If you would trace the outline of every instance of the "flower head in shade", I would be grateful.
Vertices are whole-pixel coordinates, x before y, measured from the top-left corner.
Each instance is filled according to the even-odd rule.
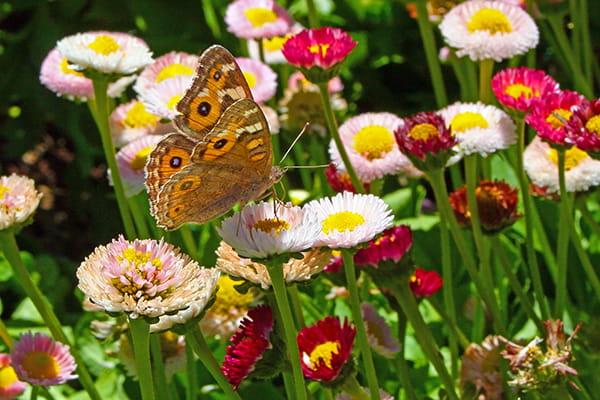
[[[482,228],[487,233],[495,233],[513,224],[520,216],[517,209],[518,201],[518,190],[513,188],[503,181],[480,181],[475,190],[479,215]],[[470,226],[470,212],[468,206],[466,187],[463,186],[450,194],[449,200],[458,221],[461,225]]]
[[[165,119],[172,119],[180,113],[176,110],[176,106],[183,97],[192,84],[193,76],[179,75],[163,81],[155,85],[145,88],[139,94],[139,98],[144,104],[149,113]]]
[[[380,316],[375,308],[370,303],[361,303],[361,312],[369,343],[375,352],[386,358],[394,358],[395,354],[399,351],[400,347],[399,343],[392,333],[390,328],[383,317]]]
[[[525,67],[514,67],[507,68],[495,74],[491,82],[492,89],[499,102],[505,107],[522,112],[527,112],[541,99],[545,99],[548,94],[558,91],[559,87],[558,83],[544,71]]]
[[[445,15],[440,25],[441,32],[447,44],[456,49],[459,57],[467,56],[474,61],[492,59],[498,62],[524,53],[537,46],[539,39],[539,31],[532,17],[520,7],[499,1],[485,0],[470,0],[458,5]]]
[[[297,338],[300,355],[302,370],[306,378],[318,381],[329,382],[336,380],[349,360],[351,356],[356,330],[346,319],[343,324],[337,317],[328,316],[311,326],[303,328],[298,334]]]
[[[270,336],[274,323],[271,308],[263,305],[254,308],[249,311],[246,317],[242,320],[238,329],[234,335],[230,339],[231,344],[227,346],[225,358],[220,370],[235,389],[254,371],[258,363],[262,358],[264,353],[271,347]]]
[[[26,383],[20,381],[11,364],[11,359],[9,355],[0,353],[0,399],[11,400],[16,398],[24,392],[27,386]]]
[[[30,221],[32,216],[39,204],[42,194],[36,190],[34,181],[24,176],[20,176],[13,173],[9,176],[0,176],[0,231],[10,228],[17,229]]]
[[[394,175],[398,173],[415,170],[408,158],[400,152],[394,136],[394,131],[404,123],[401,119],[391,113],[366,113],[350,118],[339,127],[339,133],[350,160],[355,169],[360,180],[365,182],[369,182],[387,175]],[[330,157],[338,169],[343,169],[343,161],[333,139],[329,147]]]
[[[327,180],[332,189],[336,192],[342,192],[346,191],[355,193],[355,189],[351,181],[349,174],[345,170],[336,168],[335,163],[331,163],[325,168],[324,173]],[[362,181],[363,185],[366,184]]]
[[[110,119],[110,127],[114,142],[117,147],[122,147],[131,142],[143,136],[151,134],[163,134],[172,129],[170,124],[161,123],[159,117],[147,111],[145,104],[138,100],[133,100],[116,107],[111,114]]]
[[[426,270],[419,268],[417,268],[411,277],[409,283],[411,290],[416,297],[430,297],[439,291],[443,285],[443,279],[435,270]]]
[[[459,142],[451,133],[441,115],[431,112],[422,112],[406,118],[405,117],[404,123],[397,128],[395,132],[396,140],[401,151],[421,170],[435,169],[444,167],[450,157],[452,148]]]
[[[242,57],[238,57],[236,60],[247,82],[255,101],[259,103],[265,102],[272,98],[275,95],[277,87],[277,76],[273,70],[267,65],[260,61]]]
[[[290,37],[304,29],[304,28],[301,24],[295,23],[290,29],[290,31],[280,35],[254,40],[247,40],[248,52],[250,58],[257,60],[262,60],[268,64],[282,64],[287,62],[282,52],[283,45]],[[259,45],[262,40],[263,52],[263,57],[261,57]]]
[[[155,59],[150,65],[146,66],[140,74],[136,81],[134,88],[138,93],[143,93],[145,89],[151,87],[169,79],[180,76],[186,76],[192,78],[195,74],[198,62],[198,56],[182,52],[170,52]]]
[[[572,115],[565,128],[567,135],[567,142],[576,146],[580,149],[586,152],[596,159],[600,159],[600,98],[590,102],[587,101],[575,108]]]
[[[58,51],[71,63],[82,69],[90,69],[109,74],[128,75],[134,73],[152,62],[152,54],[145,42],[140,39],[125,33],[115,32],[85,32],[62,38],[57,44]]]
[[[288,79],[288,88],[292,90],[303,90],[307,88],[316,88],[316,85],[308,80],[301,71],[296,71],[292,73]],[[330,94],[339,93],[343,91],[344,86],[342,81],[339,76],[335,76],[328,81],[328,90]]]
[[[428,0],[426,4],[429,20],[432,22],[439,22],[443,16],[460,2],[460,0]],[[410,2],[406,4],[406,9],[411,18],[415,19],[418,17],[416,3],[414,2]]]
[[[516,142],[516,136],[515,125],[510,117],[503,111],[493,106],[480,103],[463,103],[457,102],[443,109],[439,113],[443,118],[458,142],[454,148],[456,155],[452,158],[459,158],[473,154],[479,154],[485,157],[497,151],[505,149]]]
[[[399,263],[411,248],[413,242],[412,233],[409,227],[405,225],[400,225],[388,229],[375,239],[371,240],[367,247],[360,249],[355,255],[354,260],[357,265],[379,267],[382,262],[390,262],[394,264]]]
[[[545,96],[542,101],[536,103],[526,117],[526,121],[538,134],[540,138],[552,145],[564,147],[571,147],[567,140],[567,131],[566,126],[572,115],[575,108],[581,105],[585,102],[585,98],[577,92],[569,91],[556,91]]]
[[[285,9],[278,5],[276,1],[272,0],[235,0],[229,4],[226,11],[225,18],[228,31],[240,38],[247,39],[259,39],[285,35],[290,31],[293,24],[293,21]]]
[[[380,198],[373,195],[356,194],[349,192],[342,192],[335,196],[312,201],[305,206],[305,211],[317,217],[316,225],[321,232],[314,246],[326,246],[332,248],[350,248],[367,242],[391,226],[393,219],[391,208]]]
[[[475,392],[469,398],[476,398],[480,395],[484,395],[487,400],[503,400],[503,379],[500,367],[500,353],[502,345],[499,336],[487,336],[481,344],[472,343],[466,349],[462,357],[460,377],[461,385],[468,389],[472,386]]]
[[[558,167],[558,152],[536,136],[524,151],[524,162],[525,170],[534,185],[548,194],[551,195],[559,192]],[[600,161],[593,159],[585,152],[576,147],[573,147],[565,151],[565,165],[566,187],[568,192],[575,192],[586,191],[593,187],[600,185]]]
[[[265,265],[239,256],[231,246],[222,241],[216,252],[218,258],[217,259],[216,267],[223,272],[235,277],[242,278],[261,287],[266,290],[271,286],[271,280]],[[287,283],[307,281],[314,275],[322,271],[327,264],[331,256],[329,252],[317,249],[313,249],[302,253],[303,257],[300,259],[292,258],[287,262],[283,264],[284,279]]]
[[[125,312],[133,318],[144,316],[153,318],[164,316],[157,324],[166,329],[177,323],[181,323],[197,316],[204,308],[214,292],[219,275],[219,270],[202,268],[177,248],[161,240],[135,240],[131,243],[120,236],[105,246],[99,246],[82,262],[77,271],[79,282],[78,286],[91,301],[111,313]]]
[[[61,384],[69,380],[78,378],[74,373],[76,369],[76,364],[74,359],[70,352],[69,346],[55,341],[51,338],[41,333],[34,334],[30,333],[26,333],[16,342],[11,350],[11,358],[13,367],[18,377],[21,381],[29,383],[33,385],[48,386]]]
[[[134,196],[144,190],[145,175],[144,170],[148,156],[162,138],[160,135],[148,135],[140,138],[128,144],[119,151],[116,156],[117,162],[124,186],[125,194],[128,198]]]
[[[266,105],[262,104],[260,107],[267,121],[269,128],[270,134],[279,134],[281,126],[280,125],[280,119],[278,114],[276,110]]]
[[[336,394],[335,400],[353,400],[357,398],[355,397],[350,394],[346,392],[342,392],[337,395]],[[394,397],[382,389],[379,389],[379,396],[380,400],[394,400]],[[368,388],[362,387],[360,388],[366,393],[364,394],[368,393]]]

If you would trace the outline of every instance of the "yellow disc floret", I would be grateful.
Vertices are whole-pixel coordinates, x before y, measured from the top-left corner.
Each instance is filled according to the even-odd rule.
[[[472,16],[467,25],[468,32],[486,31],[493,35],[500,33],[508,33],[512,32],[512,25],[506,14],[499,10],[494,8],[483,8],[472,15]]]
[[[310,46],[309,46],[308,50],[313,54],[317,54],[320,53],[322,57],[325,57],[330,46],[329,44],[314,44]]]
[[[316,346],[312,351],[309,357],[310,359],[311,366],[313,369],[323,362],[327,368],[332,368],[332,361],[333,355],[339,353],[340,345],[337,341],[327,341]]]
[[[546,118],[546,122],[550,124],[553,129],[558,129],[563,127],[567,123],[571,116],[572,112],[568,110],[564,109],[556,109],[551,112]]]
[[[598,136],[600,136],[600,115],[595,115],[587,121],[585,127],[588,131],[592,132]]]
[[[572,147],[565,152],[565,170],[568,171],[580,164],[581,162],[589,157],[587,153],[581,150],[576,147]],[[558,154],[557,150],[553,149],[549,149],[548,158],[556,165],[558,165]]]
[[[154,146],[146,146],[138,151],[135,155],[130,163],[130,167],[135,171],[139,171],[143,170],[147,160],[148,156],[153,150]]]
[[[535,91],[530,87],[519,83],[509,85],[505,90],[505,93],[514,98],[517,99],[521,98],[523,95],[526,99],[530,99],[534,97],[539,97],[539,92]]]
[[[92,50],[97,53],[105,56],[109,55],[114,52],[118,51],[121,47],[114,38],[108,35],[99,35],[87,46]]]
[[[123,120],[123,125],[130,128],[151,127],[157,124],[160,118],[152,114],[147,111],[146,108],[142,102],[136,101],[129,109],[126,114]]]
[[[436,136],[439,136],[439,132],[435,125],[428,123],[421,123],[421,124],[414,125],[408,133],[409,137],[415,140],[424,141]]]
[[[269,233],[273,231],[277,234],[281,233],[282,231],[291,228],[288,222],[284,220],[277,218],[270,218],[268,219],[260,220],[256,222],[253,226],[253,228],[264,232]]]
[[[157,84],[167,79],[182,75],[187,76],[193,75],[194,72],[193,69],[185,65],[177,63],[174,63],[167,66],[160,71],[157,75],[155,79]]]
[[[60,68],[63,73],[72,75],[80,77],[84,77],[83,73],[82,73],[71,68],[69,63],[67,59],[66,58],[62,58],[60,62]]]
[[[484,129],[489,127],[488,121],[479,113],[466,111],[468,112],[458,113],[452,120],[450,125],[453,133],[462,133],[469,130],[476,128],[480,128]]]
[[[261,7],[256,7],[244,10],[244,14],[253,27],[257,28],[269,23],[275,22],[278,18],[276,13],[272,10],[267,8]]]
[[[374,126],[366,126],[356,133],[353,139],[353,148],[360,154],[370,160],[381,158],[391,151],[395,142],[394,136],[390,130],[382,126],[372,125]]]
[[[249,88],[254,88],[257,82],[257,80],[256,76],[252,73],[247,71],[243,71],[244,78],[245,78],[248,84]]]
[[[343,211],[332,214],[325,219],[322,224],[322,230],[326,235],[335,230],[340,232],[352,231],[361,225],[365,223],[365,218],[360,214],[354,212],[348,211]]]
[[[31,378],[38,379],[53,379],[59,376],[61,371],[60,366],[56,359],[48,353],[43,351],[33,351],[26,354],[23,358],[22,367],[28,374]]]

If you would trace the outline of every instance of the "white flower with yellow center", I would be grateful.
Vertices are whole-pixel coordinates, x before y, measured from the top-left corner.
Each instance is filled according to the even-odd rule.
[[[110,74],[129,75],[134,73],[152,62],[152,54],[144,41],[128,34],[117,32],[89,32],[87,33],[80,33],[60,39],[57,44],[58,51],[71,63],[82,69],[92,69],[104,73]]]
[[[225,16],[228,31],[240,38],[249,39],[254,39],[269,38],[276,36],[284,35],[290,32],[293,22],[286,10],[279,5],[273,0],[235,0],[228,5]]]
[[[198,63],[198,56],[182,52],[170,52],[157,58],[141,72],[134,86],[134,90],[138,93],[143,93],[145,89],[151,87],[169,79],[181,76],[193,77],[195,75]]]
[[[459,57],[468,56],[475,61],[487,59],[492,59],[498,62],[526,52],[537,46],[539,39],[539,31],[532,17],[520,7],[499,1],[485,0],[470,0],[456,6],[445,15],[440,25],[441,32],[447,44],[456,49],[456,53]]]
[[[261,61],[259,45],[259,40],[262,40],[264,61],[268,64],[284,64],[288,62],[283,55],[282,50],[283,46],[288,39],[295,34],[303,30],[304,28],[301,24],[297,23],[291,27],[290,32],[282,35],[269,37],[267,38],[255,40],[247,40],[248,52],[250,58]]]
[[[392,225],[393,217],[390,207],[379,197],[372,195],[356,194],[348,192],[342,192],[335,196],[312,201],[304,207],[307,212],[316,215],[318,227],[321,231],[315,246],[326,246],[332,248],[350,248],[369,241]]]
[[[558,166],[558,155],[556,150],[536,136],[524,151],[524,163],[525,169],[533,184],[544,189],[550,193],[559,193]],[[567,192],[573,192],[586,191],[596,186],[600,185],[600,161],[593,159],[585,152],[573,146],[572,148],[566,151],[565,169],[566,185]]]
[[[456,162],[466,155],[479,154],[485,157],[499,150],[505,149],[516,142],[516,131],[515,125],[509,115],[496,107],[479,103],[463,103],[457,102],[439,111],[446,124],[458,141],[453,150],[457,153],[451,158],[450,163]]]
[[[170,123],[161,123],[159,117],[149,112],[141,101],[137,100],[133,100],[117,106],[111,114],[109,122],[114,144],[117,147],[122,147],[135,140],[143,136],[153,134],[164,134],[174,129]]]
[[[135,196],[145,188],[144,184],[145,178],[144,168],[146,164],[148,156],[154,149],[159,141],[163,139],[161,135],[146,135],[132,142],[120,149],[116,156],[118,166],[124,184],[125,196],[130,197]]]
[[[183,97],[192,84],[193,76],[180,75],[166,80],[145,89],[139,94],[139,98],[150,113],[165,119],[171,120],[180,113],[176,109],[177,104]]]
[[[35,181],[24,176],[20,176],[13,173],[11,176],[0,176],[0,231],[27,222],[38,207],[42,194],[35,189]]]

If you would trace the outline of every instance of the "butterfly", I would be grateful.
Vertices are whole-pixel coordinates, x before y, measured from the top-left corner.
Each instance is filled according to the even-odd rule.
[[[244,204],[262,198],[283,177],[284,169],[272,165],[271,136],[266,118],[260,107],[254,100],[244,76],[231,53],[222,46],[214,45],[204,51],[200,57],[193,84],[175,108],[181,113],[173,119],[178,132],[169,134],[159,142],[149,156],[145,168],[147,189],[150,201],[150,210],[160,227],[171,230],[190,222],[201,224],[225,214],[237,203]]]

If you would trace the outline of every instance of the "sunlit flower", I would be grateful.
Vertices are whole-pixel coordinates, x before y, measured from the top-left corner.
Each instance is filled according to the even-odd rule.
[[[223,272],[235,277],[243,278],[248,281],[261,286],[265,290],[271,286],[271,280],[265,265],[260,263],[255,262],[247,258],[242,258],[237,254],[233,248],[224,242],[222,242],[216,252],[218,258],[217,259],[216,267]],[[322,271],[327,264],[331,256],[329,252],[318,249],[313,249],[304,253],[301,259],[292,258],[287,262],[283,264],[284,279],[288,283],[305,281],[311,279],[312,276]]]
[[[585,102],[585,98],[577,92],[569,91],[556,91],[545,96],[542,101],[536,103],[526,117],[526,122],[537,132],[539,137],[552,145],[556,145],[564,147],[570,145],[566,140],[567,133],[566,126],[572,115],[575,108]]]
[[[26,383],[20,381],[11,364],[11,360],[9,355],[0,353],[0,399],[5,400],[10,400],[15,399],[24,392],[27,386]]]
[[[259,103],[265,102],[272,98],[275,95],[277,87],[277,76],[273,70],[267,65],[258,60],[242,57],[238,57],[236,60],[247,82],[255,101]]]
[[[161,123],[159,117],[148,112],[142,102],[138,100],[133,100],[116,107],[111,114],[109,122],[114,144],[118,147],[122,147],[131,142],[143,136],[151,134],[163,134],[173,129],[171,124]]]
[[[66,37],[57,42],[57,49],[69,62],[76,65],[82,69],[90,69],[109,74],[128,75],[134,73],[152,62],[152,54],[145,42],[140,39],[125,33],[115,32],[85,32]]]
[[[195,74],[198,62],[198,56],[189,54],[184,52],[175,52],[173,51],[156,58],[152,63],[144,68],[137,79],[134,88],[138,93],[143,93],[146,89],[169,79],[180,76],[186,76],[192,78]]]
[[[524,166],[527,173],[533,184],[543,189],[550,194],[559,192],[558,166],[558,155],[556,150],[551,148],[548,144],[542,141],[539,137],[535,137],[525,150],[524,155]],[[565,165],[566,186],[567,192],[575,192],[586,191],[593,187],[600,185],[600,161],[595,160],[586,153],[575,146],[565,152],[566,156]]]
[[[325,27],[313,29],[306,29],[291,37],[284,45],[282,51],[289,63],[295,66],[309,69],[315,67],[325,69],[329,69],[342,62],[358,43],[347,33],[339,28]]]
[[[480,221],[482,229],[488,233],[495,233],[513,224],[520,216],[517,209],[518,201],[518,191],[502,181],[480,181],[475,190]],[[466,187],[463,186],[450,194],[449,200],[458,221],[461,225],[470,226],[471,222],[471,216],[468,205]]]
[[[272,0],[236,0],[228,5],[225,16],[228,31],[240,38],[247,39],[255,39],[270,38],[276,36],[282,36],[290,32],[293,22],[287,11]]]
[[[345,392],[342,392],[337,395],[336,394],[335,400],[354,400],[357,398]],[[394,397],[382,389],[379,389],[379,394],[380,400],[394,400]],[[360,388],[366,393],[364,394],[368,393],[368,388],[362,387]]]
[[[596,159],[600,159],[600,98],[590,102],[587,101],[575,108],[565,128],[567,135],[566,142],[573,145],[586,152]]]
[[[305,377],[316,381],[331,382],[335,380],[340,374],[343,368],[351,356],[356,330],[346,319],[343,324],[337,317],[328,316],[311,326],[303,328],[299,333],[297,337],[302,369]]]
[[[181,321],[187,317],[192,318],[200,314],[214,292],[219,275],[218,270],[202,268],[177,248],[161,240],[135,240],[131,243],[120,236],[105,246],[99,246],[82,262],[77,271],[80,289],[96,304],[102,307],[105,311],[113,313],[124,312],[135,318],[142,316],[157,317],[167,314],[178,313],[174,315],[164,315],[171,321],[177,320]]]
[[[393,358],[400,348],[399,342],[393,335],[390,328],[383,317],[380,316],[375,308],[370,303],[361,303],[361,312],[369,343],[375,352],[386,358]]]
[[[409,159],[400,152],[394,136],[394,131],[403,125],[403,121],[395,115],[388,113],[366,113],[350,118],[339,127],[339,133],[350,160],[360,180],[365,182],[369,182],[387,175],[392,175],[414,169]],[[344,164],[337,147],[332,139],[329,148],[330,157],[338,169],[343,169]]]
[[[507,68],[495,74],[491,82],[492,89],[497,99],[504,107],[523,112],[529,111],[535,103],[559,89],[558,83],[543,70],[538,70],[526,67],[514,67],[512,68]]]
[[[418,267],[410,278],[409,285],[411,290],[416,297],[430,297],[439,291],[443,285],[442,277],[435,270],[425,270]]]
[[[74,373],[76,369],[76,364],[74,359],[70,352],[69,346],[55,341],[51,338],[41,333],[26,333],[16,342],[11,350],[11,358],[13,367],[19,379],[32,385],[47,386],[62,384],[69,380],[78,378]]]
[[[271,308],[267,306],[263,305],[250,310],[245,318],[241,322],[238,330],[230,339],[231,344],[227,346],[225,358],[220,370],[235,389],[237,389],[241,382],[249,376],[253,371],[265,352],[272,347],[269,337],[273,329],[273,318]]]
[[[360,249],[355,255],[354,260],[357,265],[378,267],[380,263],[388,261],[397,264],[405,255],[411,247],[413,242],[412,233],[409,227],[405,225],[400,225],[388,229],[375,239],[371,240],[367,247]]]
[[[176,110],[176,106],[183,97],[192,84],[193,76],[180,75],[163,81],[155,85],[146,88],[139,94],[139,98],[144,104],[148,112],[161,118],[173,120],[172,119],[180,113]]]
[[[520,7],[499,1],[483,0],[470,0],[456,6],[445,15],[440,25],[441,32],[447,44],[456,49],[459,57],[467,56],[475,61],[487,59],[492,59],[498,62],[524,53],[537,46],[539,39],[539,31],[532,17]]]
[[[13,173],[9,176],[0,176],[0,231],[8,228],[21,226],[29,221],[39,204],[42,194],[36,190],[34,181],[24,176],[20,176]]]
[[[288,79],[288,88],[292,90],[303,90],[309,87],[316,88],[316,85],[308,80],[301,71],[295,71]],[[328,90],[330,94],[342,92],[344,87],[342,80],[339,76],[335,76],[329,80],[328,85]]]
[[[321,230],[315,246],[327,246],[331,248],[350,248],[367,242],[392,225],[393,217],[390,207],[380,198],[373,195],[356,194],[349,192],[342,192],[335,196],[312,201],[305,206],[306,212],[317,217],[316,226]]]
[[[162,138],[160,135],[148,135],[140,138],[128,144],[119,151],[116,156],[120,174],[123,180],[125,194],[128,198],[134,196],[144,190],[145,175],[144,170],[148,156]]]
[[[498,336],[487,336],[481,344],[472,343],[466,349],[462,357],[460,380],[463,387],[471,385],[474,386],[475,392],[470,398],[482,398],[477,396],[483,395],[486,400],[503,400],[503,379],[500,367],[500,353],[502,345]]]
[[[266,62],[268,64],[282,64],[287,62],[282,52],[283,45],[290,37],[304,29],[302,25],[296,22],[290,29],[290,31],[280,35],[254,40],[247,40],[248,52],[250,58]],[[261,60],[261,56],[259,46],[261,39],[262,41],[264,59]]]

